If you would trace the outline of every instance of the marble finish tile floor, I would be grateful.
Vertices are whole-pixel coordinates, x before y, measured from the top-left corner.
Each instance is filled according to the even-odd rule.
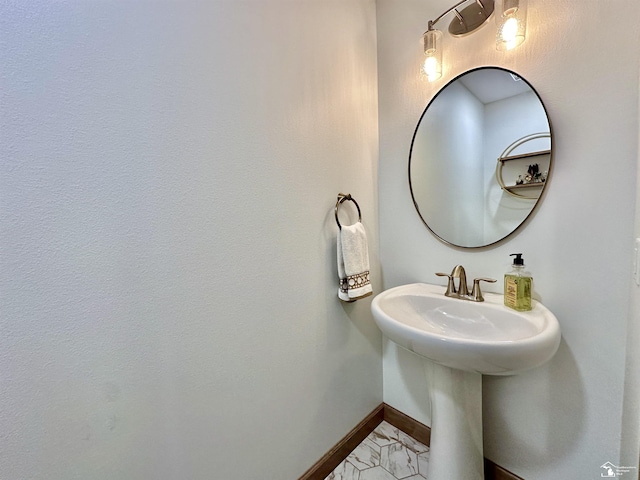
[[[324,480],[425,480],[429,456],[429,448],[390,424],[384,421],[328,476]]]

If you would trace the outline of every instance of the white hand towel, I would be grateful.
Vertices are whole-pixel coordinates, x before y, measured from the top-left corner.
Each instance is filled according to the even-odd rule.
[[[338,291],[338,295],[341,300],[348,302],[352,302],[358,299],[366,297],[372,294],[372,289],[369,278],[369,262],[366,232],[362,223],[358,222],[349,226],[343,226],[338,233],[337,242],[337,255],[338,273],[340,284]]]

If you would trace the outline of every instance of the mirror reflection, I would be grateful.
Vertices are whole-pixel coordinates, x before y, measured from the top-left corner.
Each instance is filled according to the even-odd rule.
[[[474,248],[493,244],[508,236],[520,227],[536,206],[548,181],[552,158],[552,135],[547,113],[537,93],[527,81],[513,72],[501,68],[483,67],[465,73],[450,82],[434,97],[425,110],[414,133],[409,160],[409,183],[414,203],[422,220],[433,233],[443,241],[456,246]]]

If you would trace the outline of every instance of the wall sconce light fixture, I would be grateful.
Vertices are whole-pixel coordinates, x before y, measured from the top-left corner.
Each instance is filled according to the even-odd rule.
[[[496,44],[498,50],[511,50],[524,42],[526,34],[526,19],[527,13],[526,0],[504,0],[496,15],[497,29]]]
[[[452,11],[456,16],[451,22],[448,29],[450,35],[454,37],[462,37],[470,34],[485,24],[490,18],[496,8],[495,0],[475,0],[462,10],[457,10],[460,6],[472,0],[462,0],[450,8],[435,19],[429,21],[427,30],[423,35],[423,42],[425,59],[420,69],[420,74],[422,78],[430,82],[436,80],[442,76],[442,45],[443,33],[433,27],[443,18]],[[497,25],[496,46],[498,50],[510,50],[521,44],[524,40],[526,35],[526,0],[498,0],[501,4],[497,7],[496,18]]]

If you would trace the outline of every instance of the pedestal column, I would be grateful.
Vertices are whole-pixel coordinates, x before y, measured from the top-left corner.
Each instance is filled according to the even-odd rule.
[[[432,480],[484,480],[484,473],[482,418],[482,375],[446,367],[425,359],[424,363],[431,404],[431,434],[429,463],[427,479]]]

